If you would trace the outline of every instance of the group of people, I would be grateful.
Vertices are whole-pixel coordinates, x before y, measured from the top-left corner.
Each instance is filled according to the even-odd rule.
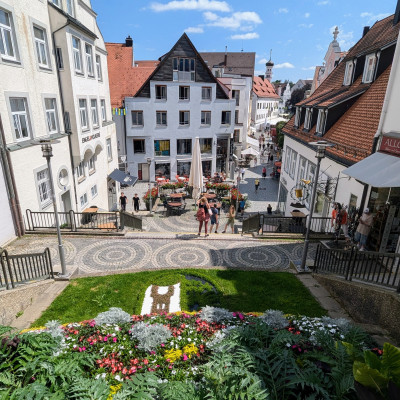
[[[123,193],[125,192],[121,192],[121,197],[120,195],[119,202],[121,211],[126,211],[126,208],[128,200],[127,196]],[[140,198],[139,198],[137,193],[136,192],[134,196],[132,199],[132,203],[135,212],[139,212],[140,202]]]

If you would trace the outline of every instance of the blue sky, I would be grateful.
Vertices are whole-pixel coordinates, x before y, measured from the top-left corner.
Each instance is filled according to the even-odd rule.
[[[135,59],[140,60],[157,59],[171,48],[185,30],[198,51],[224,51],[227,45],[229,51],[249,51],[256,52],[256,74],[263,74],[265,70],[265,63],[272,48],[272,59],[275,64],[273,79],[292,80],[312,78],[315,65],[321,65],[327,49],[333,38],[332,33],[337,24],[340,32],[338,38],[342,50],[347,50],[359,40],[362,34],[363,27],[394,13],[397,0],[265,0],[157,0],[91,0],[92,7],[98,14],[98,23],[106,42],[124,42],[126,36],[130,34],[134,41]]]

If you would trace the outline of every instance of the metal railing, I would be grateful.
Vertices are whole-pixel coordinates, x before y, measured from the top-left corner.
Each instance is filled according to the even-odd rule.
[[[137,216],[125,212],[121,212],[120,215],[120,221],[121,227],[123,230],[125,226],[127,226],[131,228],[141,230],[143,229],[142,224],[143,226],[143,222],[141,218]]]
[[[353,279],[395,289],[400,293],[400,254],[394,253],[364,252],[359,251],[353,245],[352,250],[330,249],[320,244],[318,244],[314,268],[314,272],[326,272],[342,276],[347,280],[351,281]]]
[[[9,255],[5,249],[0,252],[0,261],[1,265],[0,278],[0,289],[11,289],[16,287],[16,285],[25,283],[41,279],[47,279],[54,278],[54,274],[50,254],[49,248],[46,248],[43,253],[36,253],[16,255]]]
[[[72,210],[68,212],[59,212],[60,228],[63,230],[67,230],[73,232],[77,232],[81,230],[93,230],[114,231],[118,231],[119,227],[119,212],[97,212],[93,213],[87,212],[75,212]],[[56,229],[56,225],[54,212],[35,212],[28,209],[26,211],[26,231],[34,231],[40,229]]]

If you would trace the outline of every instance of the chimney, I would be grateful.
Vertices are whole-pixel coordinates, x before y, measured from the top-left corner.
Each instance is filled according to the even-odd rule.
[[[363,29],[363,32],[362,37],[363,37],[367,34],[370,29],[370,28],[369,26],[365,26]]]
[[[128,47],[132,47],[133,45],[133,40],[128,34],[128,36],[125,41],[125,46]]]
[[[396,25],[400,20],[400,0],[398,0],[397,3],[394,17],[393,24],[394,25]]]
[[[264,75],[258,75],[258,77],[262,79],[264,82]]]
[[[227,46],[225,46],[225,50],[224,63],[225,68],[227,65]]]

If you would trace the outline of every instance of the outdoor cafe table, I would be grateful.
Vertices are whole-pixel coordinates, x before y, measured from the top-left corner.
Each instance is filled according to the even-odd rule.
[[[173,193],[169,195],[172,199],[179,199],[183,197],[184,195],[184,193]]]
[[[85,208],[87,209],[83,210],[83,213],[96,213],[98,212],[98,208],[96,207],[92,207],[90,208]]]
[[[216,194],[206,193],[202,193],[202,197],[204,197],[208,200],[217,198],[216,197]]]
[[[175,207],[181,207],[182,205],[182,203],[178,202],[169,202],[167,203],[168,205],[169,206],[174,208]]]
[[[281,167],[282,162],[278,161],[277,161],[273,164],[277,167]]]

